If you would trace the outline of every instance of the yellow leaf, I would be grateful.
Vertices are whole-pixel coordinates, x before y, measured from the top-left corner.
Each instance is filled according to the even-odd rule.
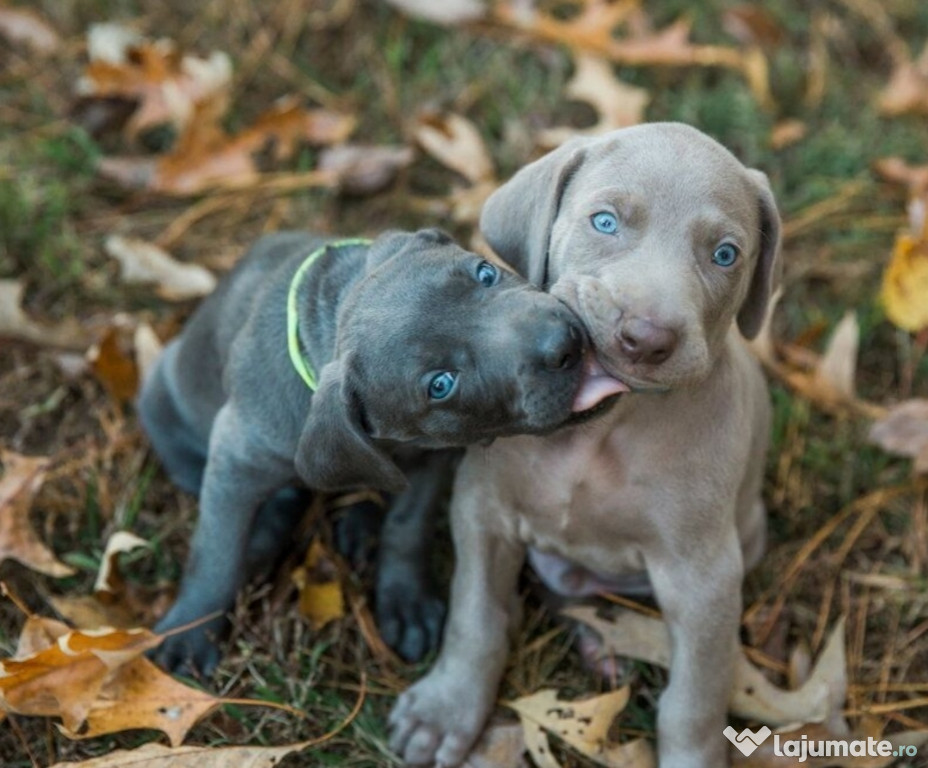
[[[345,612],[344,597],[334,558],[318,539],[314,539],[308,551],[303,565],[295,569],[291,577],[299,590],[299,611],[308,618],[314,630],[318,631],[332,621],[343,617]]]
[[[646,742],[639,740],[623,744],[611,744],[608,739],[608,731],[612,723],[628,702],[630,693],[627,686],[618,690],[583,700],[571,702],[558,700],[556,691],[547,689],[505,704],[518,713],[523,724],[527,747],[538,764],[550,768],[556,768],[558,764],[551,755],[546,736],[541,729],[559,737],[566,743],[598,764],[612,768],[651,768],[655,765],[651,749]]]
[[[881,299],[888,317],[896,326],[911,332],[916,332],[928,327],[928,241],[922,238],[918,239],[907,233],[900,233],[897,237],[891,260],[884,274],[881,292]]]

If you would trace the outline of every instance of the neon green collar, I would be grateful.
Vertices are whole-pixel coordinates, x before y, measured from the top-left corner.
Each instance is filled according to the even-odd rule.
[[[298,324],[297,294],[304,276],[317,259],[329,249],[336,249],[346,247],[371,244],[371,240],[364,238],[352,238],[328,243],[312,251],[305,259],[295,273],[290,283],[287,301],[287,341],[290,358],[296,371],[311,390],[315,392],[318,386],[315,373],[311,365],[301,352]]]

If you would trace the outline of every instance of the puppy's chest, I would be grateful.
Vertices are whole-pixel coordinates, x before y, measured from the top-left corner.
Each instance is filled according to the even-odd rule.
[[[592,559],[598,561],[608,558],[613,568],[621,547],[636,541],[639,521],[647,508],[647,493],[628,475],[632,468],[625,451],[608,438],[570,451],[557,446],[528,458],[523,455],[521,478],[510,501],[515,512],[515,522],[518,537],[529,545],[545,551],[556,552],[574,560]]]

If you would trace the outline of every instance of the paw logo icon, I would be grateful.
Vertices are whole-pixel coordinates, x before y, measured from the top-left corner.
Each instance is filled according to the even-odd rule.
[[[723,735],[742,752],[745,756],[751,755],[768,737],[771,733],[770,727],[765,726],[757,730],[756,732],[746,728],[739,733],[730,725],[723,731]]]

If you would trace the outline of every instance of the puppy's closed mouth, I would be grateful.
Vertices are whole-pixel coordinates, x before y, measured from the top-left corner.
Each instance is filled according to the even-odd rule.
[[[631,391],[630,387],[624,382],[616,378],[607,372],[598,361],[594,353],[590,351],[585,354],[583,362],[583,378],[574,399],[571,410],[574,415],[582,414],[586,415],[592,411],[597,412],[615,400],[615,396]]]

